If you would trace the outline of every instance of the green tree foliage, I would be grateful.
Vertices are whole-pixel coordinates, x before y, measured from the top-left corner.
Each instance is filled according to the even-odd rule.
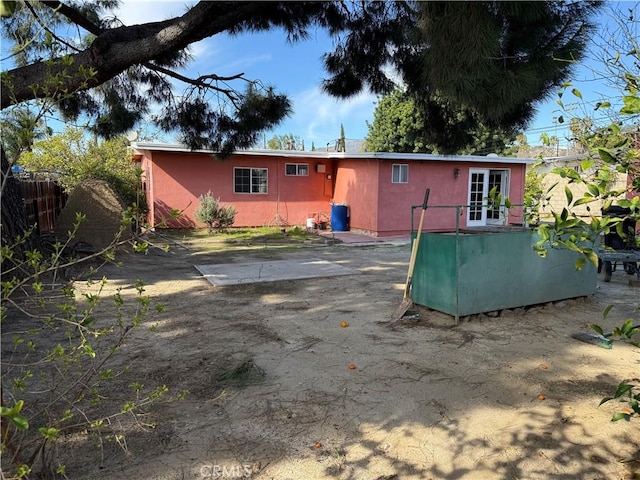
[[[383,96],[379,101],[374,112],[374,118],[373,123],[369,124],[365,147],[367,151],[388,152],[426,153],[433,153],[434,149],[428,146],[424,141],[427,129],[423,117],[416,107],[412,99],[401,89],[397,89],[390,94]]]
[[[582,161],[580,172],[570,168],[556,168],[551,172],[567,180],[569,184],[565,189],[566,205],[561,212],[553,212],[554,222],[550,225],[541,225],[539,231],[543,240],[538,246],[540,253],[544,254],[547,248],[567,248],[584,254],[577,267],[587,260],[597,264],[598,258],[591,246],[597,243],[601,234],[615,231],[622,237],[627,235],[623,228],[625,220],[640,221],[640,141],[640,127],[638,123],[640,116],[640,76],[637,69],[640,64],[640,50],[636,36],[632,33],[640,21],[634,13],[637,7],[626,13],[619,11],[613,13],[613,17],[620,27],[616,43],[603,42],[600,46],[604,53],[600,56],[605,70],[602,74],[619,93],[619,97],[612,97],[596,103],[596,112],[614,112],[607,116],[616,120],[605,126],[598,125],[592,118],[572,119],[569,110],[558,120],[565,122],[565,116],[569,119],[574,140],[585,150],[585,157]],[[574,206],[585,205],[589,211],[590,204],[597,201],[603,201],[603,211],[614,205],[628,209],[629,214],[620,217],[602,216],[600,211],[593,211],[587,220],[578,217],[572,210]],[[563,109],[568,95],[579,102],[583,95],[568,81],[559,94],[558,105]],[[614,173],[626,174],[630,180],[629,186],[620,190],[611,190]],[[575,197],[570,187],[573,183],[585,185],[585,193],[580,197]],[[549,190],[556,188],[555,183]]]
[[[460,110],[456,115],[446,118],[449,123],[446,127],[451,139],[455,139],[449,146],[455,150],[441,144],[432,133],[446,128],[442,125],[435,126],[418,106],[412,96],[402,89],[396,89],[390,94],[382,97],[376,107],[373,123],[369,124],[366,145],[367,151],[390,152],[426,153],[486,154],[490,153],[505,154],[511,153],[512,148],[506,145],[515,140],[515,134],[498,127],[494,128],[485,127],[470,110]],[[459,146],[454,149],[454,144]]]
[[[593,119],[589,118],[582,119],[572,119],[570,129],[572,134],[571,139],[579,150],[586,151],[594,145],[606,148],[616,148],[622,142],[626,142],[637,149],[640,144],[640,127],[638,123],[616,121],[614,124],[620,128],[616,131],[612,130],[611,125],[602,127],[593,126]]]
[[[103,180],[110,184],[114,190],[118,194],[125,205],[130,206],[144,201],[140,194],[140,171],[132,159],[128,142],[124,137],[120,137],[104,141],[100,141],[95,138],[87,139],[80,129],[68,127],[62,133],[43,140],[34,141],[31,151],[23,153],[18,162],[32,172],[48,172],[56,175],[61,185],[70,193],[81,181],[89,179],[96,179]]]
[[[210,233],[216,229],[223,230],[232,226],[235,220],[236,211],[235,207],[231,205],[225,206],[220,206],[220,198],[214,198],[210,191],[205,195],[199,196],[199,205],[195,212],[196,220],[206,224],[209,228]]]
[[[532,165],[527,169],[525,177],[524,202],[528,209],[528,220],[530,224],[534,225],[539,222],[539,209],[545,202],[545,196],[546,192],[543,186],[543,182],[545,175],[538,172],[539,161],[538,163]]]
[[[420,75],[410,73],[407,78],[410,90],[419,92],[422,84],[431,85],[443,99],[458,102],[480,113],[487,124],[509,127],[523,124],[535,114],[534,103],[547,97],[570,73],[581,56],[593,30],[588,20],[600,2],[424,2],[419,4],[424,22],[420,33],[424,47],[417,56],[422,60]],[[503,92],[498,100],[495,92]]]
[[[35,141],[53,133],[51,129],[44,126],[39,115],[24,106],[21,106],[10,111],[0,119],[1,136],[2,146],[11,163],[14,164],[22,153],[30,150]]]
[[[295,150],[304,149],[304,142],[300,136],[289,133],[290,134],[279,135],[275,135],[268,141],[267,146],[268,149],[277,150]]]

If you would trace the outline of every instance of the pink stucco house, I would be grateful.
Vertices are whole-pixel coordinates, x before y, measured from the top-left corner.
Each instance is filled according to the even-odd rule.
[[[296,225],[307,226],[310,220],[331,222],[333,216],[341,215],[346,211],[348,228],[378,236],[408,235],[412,224],[412,206],[421,205],[426,187],[430,189],[429,205],[424,226],[426,231],[447,231],[459,226],[463,228],[496,224],[522,224],[522,212],[520,208],[490,210],[482,207],[489,190],[495,186],[516,204],[522,203],[526,168],[534,160],[489,156],[449,156],[422,154],[364,152],[360,153],[259,150],[237,151],[225,160],[218,160],[208,151],[190,151],[186,146],[138,142],[133,144],[134,158],[143,170],[143,182],[150,210],[150,220],[154,225],[178,228],[201,226],[194,220],[199,196],[210,192],[224,204],[232,204],[237,210],[235,226]],[[170,211],[183,212],[178,218],[172,218]],[[456,211],[455,205],[465,206]]]

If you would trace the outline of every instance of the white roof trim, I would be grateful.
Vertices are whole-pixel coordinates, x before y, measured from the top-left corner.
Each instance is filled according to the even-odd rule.
[[[372,159],[406,161],[439,161],[464,162],[519,164],[532,164],[539,160],[531,158],[524,158],[502,157],[494,155],[489,156],[469,155],[444,155],[417,153],[360,152],[355,153],[339,152],[311,151],[257,149],[233,151],[233,155],[253,155],[298,158],[303,157],[307,158],[314,157],[321,159]],[[131,147],[137,150],[215,154],[213,150],[191,150],[187,146],[179,144],[167,144],[148,142],[132,142]]]

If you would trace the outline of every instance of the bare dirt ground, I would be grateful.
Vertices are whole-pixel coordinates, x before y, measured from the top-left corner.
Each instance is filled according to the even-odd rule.
[[[232,478],[273,479],[640,479],[640,430],[638,421],[610,423],[611,415],[622,406],[611,402],[599,407],[600,398],[612,394],[620,380],[640,376],[639,350],[619,343],[610,351],[571,339],[571,332],[590,331],[585,325],[595,321],[610,329],[632,315],[640,290],[628,284],[628,275],[616,271],[610,284],[601,282],[595,296],[488,316],[467,317],[456,327],[451,317],[420,308],[420,318],[410,318],[391,329],[387,322],[400,301],[410,253],[409,246],[359,246],[308,244],[289,249],[276,245],[231,245],[223,251],[207,251],[202,244],[187,243],[189,250],[174,248],[170,254],[154,250],[147,255],[124,254],[124,267],[102,270],[112,285],[127,285],[137,278],[145,281],[147,293],[167,303],[167,310],[133,334],[123,349],[134,368],[119,380],[123,388],[134,379],[150,385],[165,384],[173,391],[190,390],[185,400],[152,406],[144,420],[158,422],[156,429],[133,429],[126,438],[126,451],[112,443],[101,453],[82,444],[74,446],[66,462],[69,478],[162,480]],[[193,265],[307,257],[320,258],[356,269],[357,275],[214,288],[195,269]],[[252,368],[252,374],[241,385],[220,377],[222,373],[243,362]],[[608,304],[616,305],[605,322],[601,313]]]

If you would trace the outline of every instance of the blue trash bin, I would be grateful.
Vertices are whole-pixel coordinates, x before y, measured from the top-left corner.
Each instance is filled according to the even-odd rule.
[[[332,231],[349,231],[349,223],[348,206],[345,204],[332,204],[331,209],[331,227]]]

